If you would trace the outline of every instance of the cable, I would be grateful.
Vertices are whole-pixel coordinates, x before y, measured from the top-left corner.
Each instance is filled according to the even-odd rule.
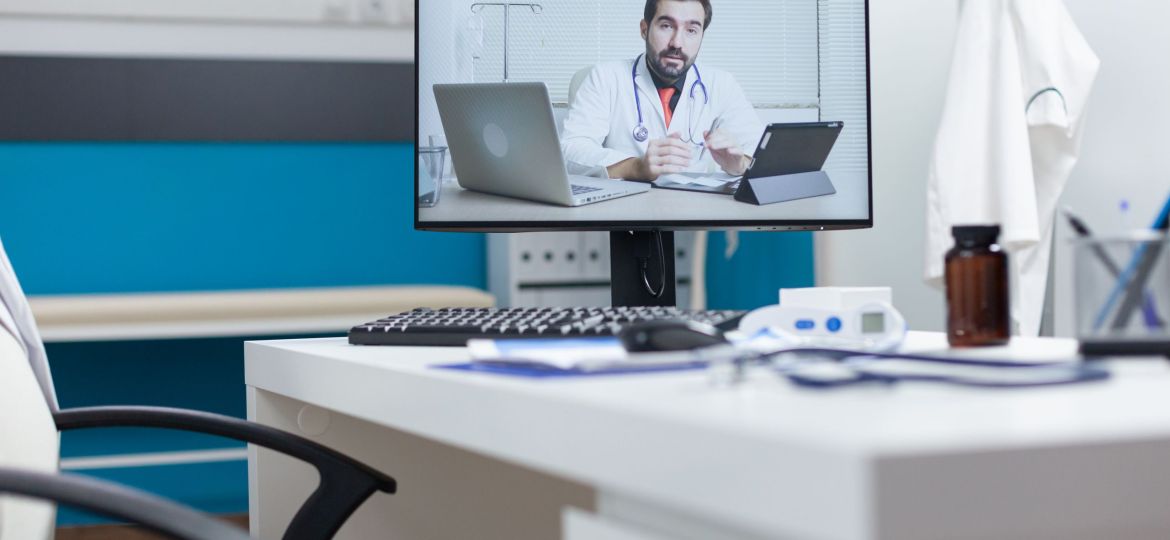
[[[646,292],[654,298],[659,298],[664,294],[666,287],[666,268],[663,243],[661,231],[655,229],[652,233],[657,241],[660,283],[658,290],[656,292],[650,283],[647,273],[648,258],[639,258],[641,263],[641,275]]]

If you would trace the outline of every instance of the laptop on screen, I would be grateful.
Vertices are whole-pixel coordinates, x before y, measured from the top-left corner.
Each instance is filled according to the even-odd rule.
[[[498,195],[567,206],[580,206],[647,192],[650,184],[568,174],[561,148],[547,88],[544,83],[477,83],[473,84],[437,84],[433,87],[443,128],[446,134],[458,182],[463,188]]]

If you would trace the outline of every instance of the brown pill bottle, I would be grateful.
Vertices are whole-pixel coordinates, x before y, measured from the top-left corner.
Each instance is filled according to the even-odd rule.
[[[1010,340],[1010,318],[1008,268],[1008,256],[997,243],[1001,227],[993,225],[953,226],[954,247],[945,254],[945,285],[947,304],[947,332],[950,345],[956,347],[1002,345]]]

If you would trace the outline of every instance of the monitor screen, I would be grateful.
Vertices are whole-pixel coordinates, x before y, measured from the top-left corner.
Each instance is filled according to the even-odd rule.
[[[872,226],[867,0],[542,0],[506,2],[429,0],[418,2],[416,20],[417,119],[416,228],[433,230],[712,229],[781,230],[862,228]]]

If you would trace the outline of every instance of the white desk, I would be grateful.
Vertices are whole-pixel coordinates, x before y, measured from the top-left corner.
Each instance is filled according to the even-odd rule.
[[[986,391],[923,384],[824,391],[800,390],[766,372],[753,373],[747,384],[732,388],[711,387],[704,372],[536,381],[430,368],[432,364],[465,360],[464,349],[350,347],[341,339],[252,342],[245,347],[250,419],[303,433],[386,471],[401,482],[398,496],[375,495],[340,533],[343,538],[557,538],[565,526],[568,538],[791,538],[1170,538],[1170,367],[1159,359],[1114,362],[1115,376],[1108,382],[1049,389]],[[311,469],[265,451],[249,451],[253,530],[263,538],[278,538],[292,512],[316,484]],[[1073,351],[1072,341],[1016,341],[1015,350],[1057,356]],[[915,334],[912,348],[925,351],[944,345],[940,334]]]
[[[453,182],[446,182],[436,207],[420,209],[419,217],[424,222],[495,221],[646,221],[658,223],[673,221],[753,220],[758,221],[790,220],[797,221],[822,220],[865,220],[869,211],[868,178],[865,172],[829,171],[837,194],[759,206],[737,201],[730,195],[724,195],[665,189],[653,189],[645,193],[572,208],[464,190]]]

